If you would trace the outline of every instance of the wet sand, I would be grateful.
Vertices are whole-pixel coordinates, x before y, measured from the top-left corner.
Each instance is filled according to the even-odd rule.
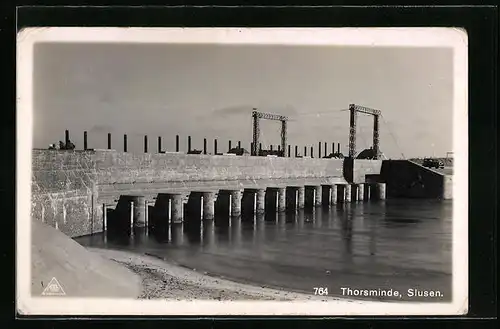
[[[206,272],[199,272],[179,266],[167,260],[147,255],[142,255],[124,251],[94,248],[87,248],[91,251],[99,254],[103,257],[110,259],[125,266],[140,276],[142,280],[142,289],[139,299],[195,300],[224,300],[228,301],[241,300],[263,300],[286,301],[300,300],[323,301],[341,300],[334,297],[303,294],[259,286],[254,286],[228,280],[224,278],[212,276]],[[341,301],[354,301],[342,298]]]

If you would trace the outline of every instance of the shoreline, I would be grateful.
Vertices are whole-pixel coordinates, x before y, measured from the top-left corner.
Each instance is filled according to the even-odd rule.
[[[137,299],[154,299],[187,300],[209,300],[222,301],[249,300],[276,301],[327,301],[360,302],[359,300],[330,296],[320,296],[288,291],[284,289],[278,289],[238,282],[209,275],[207,272],[199,272],[181,266],[155,256],[144,254],[138,254],[126,251],[96,248],[87,248],[89,251],[116,262],[140,276],[141,280],[141,293]]]

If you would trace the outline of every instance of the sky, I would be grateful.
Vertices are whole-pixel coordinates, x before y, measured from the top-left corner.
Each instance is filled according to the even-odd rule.
[[[37,43],[34,49],[33,84],[34,132],[34,148],[43,148],[64,139],[64,130],[68,129],[77,149],[83,148],[83,132],[88,131],[89,148],[107,148],[107,132],[112,134],[113,148],[123,150],[123,133],[128,135],[129,151],[142,152],[144,135],[148,135],[150,150],[156,150],[157,137],[162,136],[162,150],[175,151],[175,135],[181,135],[181,150],[187,149],[187,135],[192,136],[192,147],[203,149],[203,138],[208,138],[208,152],[213,152],[213,139],[217,137],[219,152],[226,151],[229,139],[235,146],[239,140],[249,150],[252,136],[251,109],[289,116],[288,144],[298,145],[301,154],[305,146],[314,146],[316,154],[319,141],[327,142],[330,153],[332,142],[340,143],[343,154],[348,153],[349,111],[343,111],[352,103],[381,110],[380,148],[387,158],[443,156],[452,151],[453,77],[453,53],[451,48],[418,48],[331,46],[237,45],[194,44]],[[373,116],[360,114],[358,119],[357,152],[372,146]],[[280,123],[276,121],[261,121],[263,147],[280,144]]]

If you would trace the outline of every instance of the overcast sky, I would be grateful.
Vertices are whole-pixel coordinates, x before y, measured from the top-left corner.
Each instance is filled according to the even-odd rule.
[[[251,141],[251,111],[254,106],[262,111],[290,116],[288,135],[289,144],[298,145],[302,153],[304,146],[314,146],[316,155],[318,141],[326,141],[330,152],[332,142],[341,142],[344,155],[348,151],[349,111],[340,111],[352,103],[382,110],[380,137],[381,151],[391,158],[421,156],[443,156],[452,149],[453,76],[452,50],[443,48],[388,48],[378,47],[217,45],[40,43],[35,45],[34,60],[34,147],[43,148],[64,139],[64,130],[69,129],[77,148],[83,148],[83,131],[88,131],[90,148],[106,148],[107,132],[113,134],[113,147],[122,150],[124,132],[128,134],[129,151],[141,151],[145,133],[149,138],[150,150],[156,150],[157,136],[163,136],[163,149],[174,150],[176,133],[181,136],[181,149],[186,149],[187,134],[192,136],[193,148],[202,149],[204,137],[208,139],[208,151],[212,152],[214,137],[219,139],[219,151],[226,151],[229,138],[235,146],[239,139],[247,150]],[[358,121],[357,152],[372,145],[373,118],[361,114]],[[262,141],[264,145],[280,143],[279,122],[262,122]]]

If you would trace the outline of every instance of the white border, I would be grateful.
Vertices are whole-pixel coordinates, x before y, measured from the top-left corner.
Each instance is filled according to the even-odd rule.
[[[463,30],[452,28],[260,28],[109,28],[51,27],[24,29],[18,33],[17,40],[17,232],[16,240],[17,244],[17,309],[21,314],[40,315],[199,315],[405,315],[445,315],[466,314],[468,306],[468,150],[460,145],[468,145],[468,109],[467,34]],[[313,301],[301,302],[263,302],[259,301],[229,302],[210,301],[178,302],[90,298],[33,298],[30,293],[31,279],[31,229],[30,208],[32,129],[32,94],[33,46],[35,42],[170,43],[265,44],[358,46],[450,47],[454,50],[454,107],[453,128],[455,157],[453,191],[453,272],[453,301],[449,303],[420,303],[346,302],[342,301],[320,302]]]

